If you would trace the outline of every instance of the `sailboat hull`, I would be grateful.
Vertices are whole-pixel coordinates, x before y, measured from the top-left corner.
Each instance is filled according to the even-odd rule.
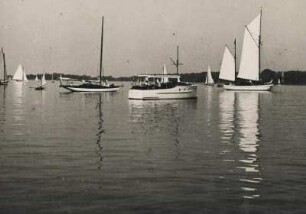
[[[10,82],[8,80],[0,80],[0,85],[6,85]]]
[[[34,89],[36,90],[45,90],[47,88],[44,86],[39,86]]]
[[[227,90],[240,91],[271,91],[271,90],[273,86],[272,84],[267,84],[269,85],[244,85],[246,86],[240,85],[223,85],[223,88]]]
[[[119,90],[121,88],[118,86],[101,86],[97,85],[88,87],[79,86],[75,86],[71,85],[72,86],[67,85],[65,85],[60,86],[72,92],[115,92]]]

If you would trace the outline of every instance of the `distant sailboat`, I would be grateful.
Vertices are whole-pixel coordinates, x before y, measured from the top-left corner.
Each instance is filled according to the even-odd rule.
[[[102,76],[103,64],[102,66],[103,58],[103,44],[104,24],[104,18],[102,15],[102,28],[101,39],[100,58],[100,64],[99,81],[98,83],[88,82],[78,85],[65,85],[61,84],[60,87],[62,87],[73,92],[113,92],[118,91],[120,87],[113,84],[108,84],[107,81],[103,81]]]
[[[0,72],[2,70],[3,74],[3,79],[0,79],[0,85],[4,85],[8,84],[9,80],[8,82],[7,76],[6,65],[5,58],[5,54],[3,50],[3,48],[1,48],[2,62],[3,66],[3,70],[1,68]]]
[[[204,85],[211,86],[215,85],[214,84],[214,81],[212,77],[210,66],[208,66],[207,74],[206,79]]]
[[[36,74],[35,81],[38,81],[38,76]]]
[[[22,65],[20,64],[17,69],[12,79],[13,80],[15,81],[28,82],[28,80],[26,76],[26,74]]]
[[[44,73],[41,79],[41,84],[39,86],[35,87],[35,90],[44,90],[46,87],[47,81],[46,83],[45,75]]]
[[[227,90],[246,91],[267,91],[272,90],[273,84],[264,84],[260,83],[259,72],[260,74],[260,51],[262,43],[261,42],[261,22],[262,10],[259,15],[247,26],[245,26],[244,38],[243,43],[240,66],[238,75],[239,81],[236,80],[236,53],[234,60],[234,72],[233,74],[232,58],[230,59],[231,63],[231,68],[225,76],[230,77],[224,80],[233,81],[229,83],[231,84],[226,84],[222,87]],[[235,41],[235,54],[236,52],[236,39]]]

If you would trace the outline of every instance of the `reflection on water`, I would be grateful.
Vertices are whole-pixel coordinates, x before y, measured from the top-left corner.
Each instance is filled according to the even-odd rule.
[[[182,135],[187,130],[181,130],[181,126],[186,127],[188,122],[193,121],[194,113],[191,109],[195,110],[197,104],[196,100],[169,100],[149,101],[133,100],[129,100],[130,122],[137,124],[136,128],[133,131],[139,136],[147,138],[154,137],[156,138],[156,142],[173,142],[176,151],[175,158],[178,159],[180,155],[180,144]],[[186,121],[182,118],[187,118],[190,120]]]
[[[96,106],[96,107],[98,114],[98,123],[97,136],[97,140],[96,144],[98,145],[98,150],[97,152],[99,156],[99,164],[98,169],[100,169],[102,168],[103,160],[103,153],[102,136],[103,131],[104,133],[103,123],[103,119],[102,102],[102,94],[100,93],[99,92],[98,97],[99,97],[98,102]]]
[[[0,135],[1,137],[2,135],[1,133],[4,132],[4,127],[3,127],[5,124],[6,119],[5,117],[6,107],[5,109],[6,105],[6,87],[8,86],[4,85],[2,86],[0,86]]]
[[[172,135],[177,136],[179,128],[178,125],[181,121],[182,116],[186,113],[188,113],[188,109],[196,109],[196,100],[171,100],[149,101],[133,100],[129,100],[130,120],[132,122],[145,124],[142,129],[136,130],[148,134],[153,131],[160,131],[167,130],[172,126]],[[157,130],[152,128],[157,128]]]
[[[232,142],[235,133],[234,126],[235,120],[234,122],[235,116],[235,92],[231,91],[223,91],[223,92],[219,94],[219,99],[220,115],[221,119],[220,124],[219,126],[222,134],[221,137],[221,141],[224,143],[228,143]]]
[[[213,97],[213,90],[214,88],[210,86],[207,86],[203,89],[205,89],[205,93],[206,97],[205,95],[206,110],[205,108],[206,112],[205,113],[207,114],[206,121],[209,128],[212,124],[212,120],[213,121],[215,116],[213,114],[213,105],[212,101]],[[208,133],[210,138],[211,134],[211,133]],[[207,130],[210,131],[210,129]]]
[[[13,82],[12,87],[13,85],[13,93],[14,91],[13,98],[13,120],[14,120],[12,125],[15,126],[21,126],[23,125],[25,120],[24,109],[23,99],[24,93],[24,83],[20,82]],[[23,134],[22,129],[16,128],[13,129],[15,133],[13,134],[17,135],[21,135]]]
[[[259,145],[259,127],[258,123],[259,119],[259,93],[255,92],[249,93],[236,93],[237,105],[237,127],[240,133],[239,138],[239,146],[240,150],[244,152],[244,156],[240,161],[238,168],[243,169],[245,173],[244,178],[239,179],[243,184],[242,188],[245,192],[244,198],[253,198],[261,196],[256,191],[261,181],[261,176],[259,164],[259,158],[257,153]]]
[[[222,134],[221,141],[222,142],[237,144],[241,152],[242,152],[238,162],[237,169],[242,169],[244,174],[240,177],[241,187],[243,191],[243,197],[250,199],[260,197],[259,193],[257,193],[258,187],[262,181],[259,163],[259,157],[257,153],[260,143],[259,135],[260,137],[259,123],[259,97],[260,93],[254,92],[237,92],[225,91],[220,94],[220,115],[221,113],[220,129]]]

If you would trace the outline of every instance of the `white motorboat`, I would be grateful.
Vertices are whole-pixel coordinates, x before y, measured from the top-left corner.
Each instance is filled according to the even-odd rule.
[[[148,100],[171,99],[197,99],[197,88],[194,84],[180,81],[180,76],[175,74],[156,74],[150,75],[144,74],[146,75],[138,75],[132,87],[129,91],[128,97],[129,99]]]

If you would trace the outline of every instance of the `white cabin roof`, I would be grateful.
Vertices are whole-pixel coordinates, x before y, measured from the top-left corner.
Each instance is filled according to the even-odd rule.
[[[141,75],[137,75],[137,77],[144,77],[151,78],[149,77],[154,78],[166,78],[164,77],[171,78],[180,78],[180,75],[174,74],[139,74]]]

